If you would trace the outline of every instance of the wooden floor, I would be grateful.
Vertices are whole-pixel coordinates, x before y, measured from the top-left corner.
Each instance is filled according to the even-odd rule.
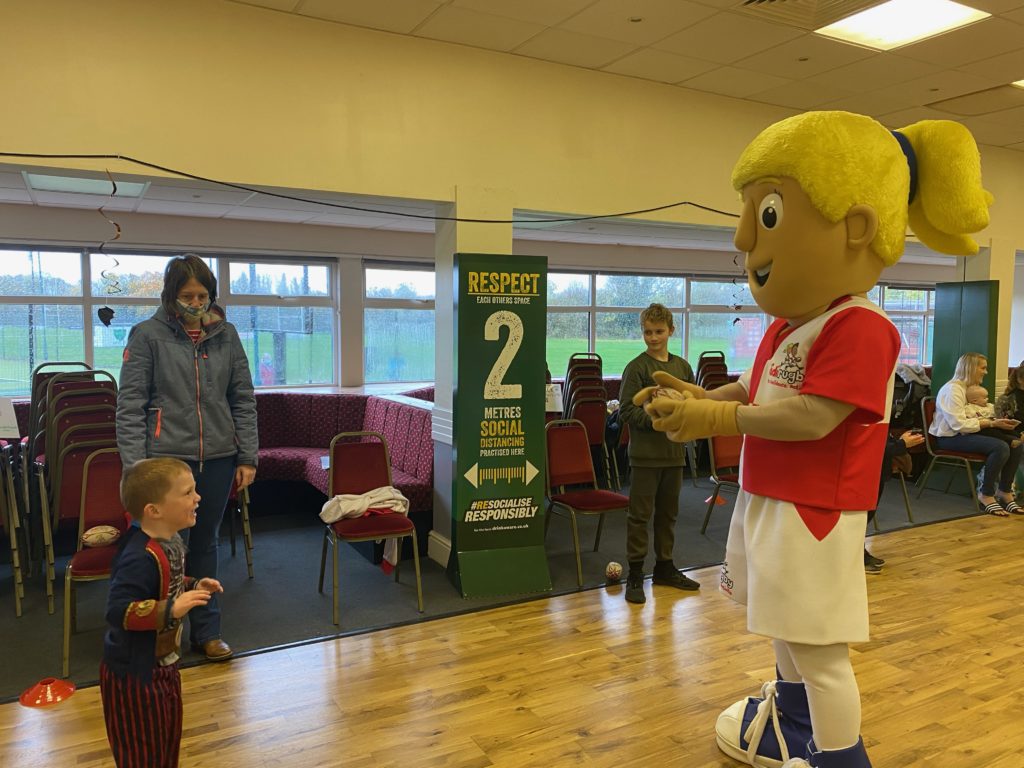
[[[719,711],[742,696],[756,692],[774,670],[769,641],[746,633],[742,610],[715,591],[717,571],[696,572],[704,587],[698,595],[648,585],[649,600],[643,607],[625,604],[621,587],[581,593],[184,670],[185,720],[181,765],[196,768],[482,766],[559,768],[563,766],[716,768],[737,765],[716,750],[713,727]],[[876,768],[929,765],[939,768],[1019,768],[1024,765],[1024,518],[979,517],[896,532],[872,538],[872,550],[888,561],[883,574],[869,577],[873,641],[854,648],[853,659],[863,695],[865,741]],[[113,766],[105,740],[98,688],[87,688],[53,709],[26,709],[15,703],[0,707],[0,765],[9,768]]]

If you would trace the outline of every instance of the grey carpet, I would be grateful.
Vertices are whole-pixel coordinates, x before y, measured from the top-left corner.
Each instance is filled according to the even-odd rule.
[[[432,619],[576,590],[575,563],[568,520],[559,516],[552,519],[546,543],[553,590],[546,595],[463,600],[438,564],[423,558],[422,567],[425,613],[416,613],[412,561],[403,561],[400,584],[345,544],[341,551],[341,625],[332,625],[329,575],[324,595],[316,591],[323,531],[315,512],[305,501],[302,509],[259,511],[253,515],[255,578],[248,580],[239,536],[237,554],[232,557],[226,534],[221,543],[221,578],[226,591],[223,597],[223,637],[241,654]],[[10,566],[0,562],[0,701],[9,701],[43,677],[60,675],[63,622],[63,568],[68,558],[58,557],[55,614],[47,614],[43,580],[38,573],[27,582],[23,616],[15,619]],[[675,547],[676,565],[692,569],[722,561],[734,495],[725,493],[726,504],[715,507],[706,535],[699,534],[712,484],[704,477],[695,488],[688,477],[683,488]],[[103,613],[107,581],[83,584],[78,589],[78,631],[71,639],[71,678],[78,686],[96,684],[102,647]],[[597,519],[585,519],[580,523],[586,589],[604,586],[604,566],[611,560],[623,561],[624,515],[608,515],[599,551],[592,552]],[[916,490],[910,487],[915,522],[925,524],[976,514],[972,502],[964,495],[942,493],[946,478],[936,475],[920,500],[915,498]],[[892,480],[886,488],[877,518],[882,532],[909,526],[898,483]],[[185,653],[184,664],[206,663],[194,653]],[[963,477],[956,477],[953,491],[962,490]],[[716,589],[716,584],[705,581],[703,589]]]

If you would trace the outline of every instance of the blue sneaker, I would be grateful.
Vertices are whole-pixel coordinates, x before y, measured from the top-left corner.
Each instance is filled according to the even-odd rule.
[[[793,683],[780,680],[766,682],[762,687],[760,698],[748,697],[735,703],[720,714],[716,724],[716,740],[720,749],[730,757],[757,768],[781,768],[786,763],[800,765],[789,761],[806,755],[812,731],[805,686],[801,683]]]

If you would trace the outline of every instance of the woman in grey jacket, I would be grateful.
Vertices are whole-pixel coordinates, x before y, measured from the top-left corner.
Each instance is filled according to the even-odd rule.
[[[256,471],[258,443],[254,391],[248,361],[235,327],[226,321],[223,310],[216,305],[217,281],[207,264],[195,253],[173,258],[166,267],[160,309],[150,318],[132,328],[124,353],[118,393],[116,420],[118,445],[124,467],[146,457],[173,457],[185,461],[192,469],[200,499],[195,527],[181,533],[189,547],[186,572],[204,577],[218,578],[217,535],[232,485],[241,490],[253,481]],[[216,594],[205,607],[193,610],[189,616],[191,645],[212,660],[228,659],[233,651],[221,637],[220,608]]]

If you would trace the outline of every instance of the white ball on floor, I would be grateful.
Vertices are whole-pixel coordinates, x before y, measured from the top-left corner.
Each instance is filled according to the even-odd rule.
[[[606,580],[610,582],[616,582],[620,580],[623,572],[623,568],[621,564],[614,561],[612,561],[607,564],[605,572]]]

